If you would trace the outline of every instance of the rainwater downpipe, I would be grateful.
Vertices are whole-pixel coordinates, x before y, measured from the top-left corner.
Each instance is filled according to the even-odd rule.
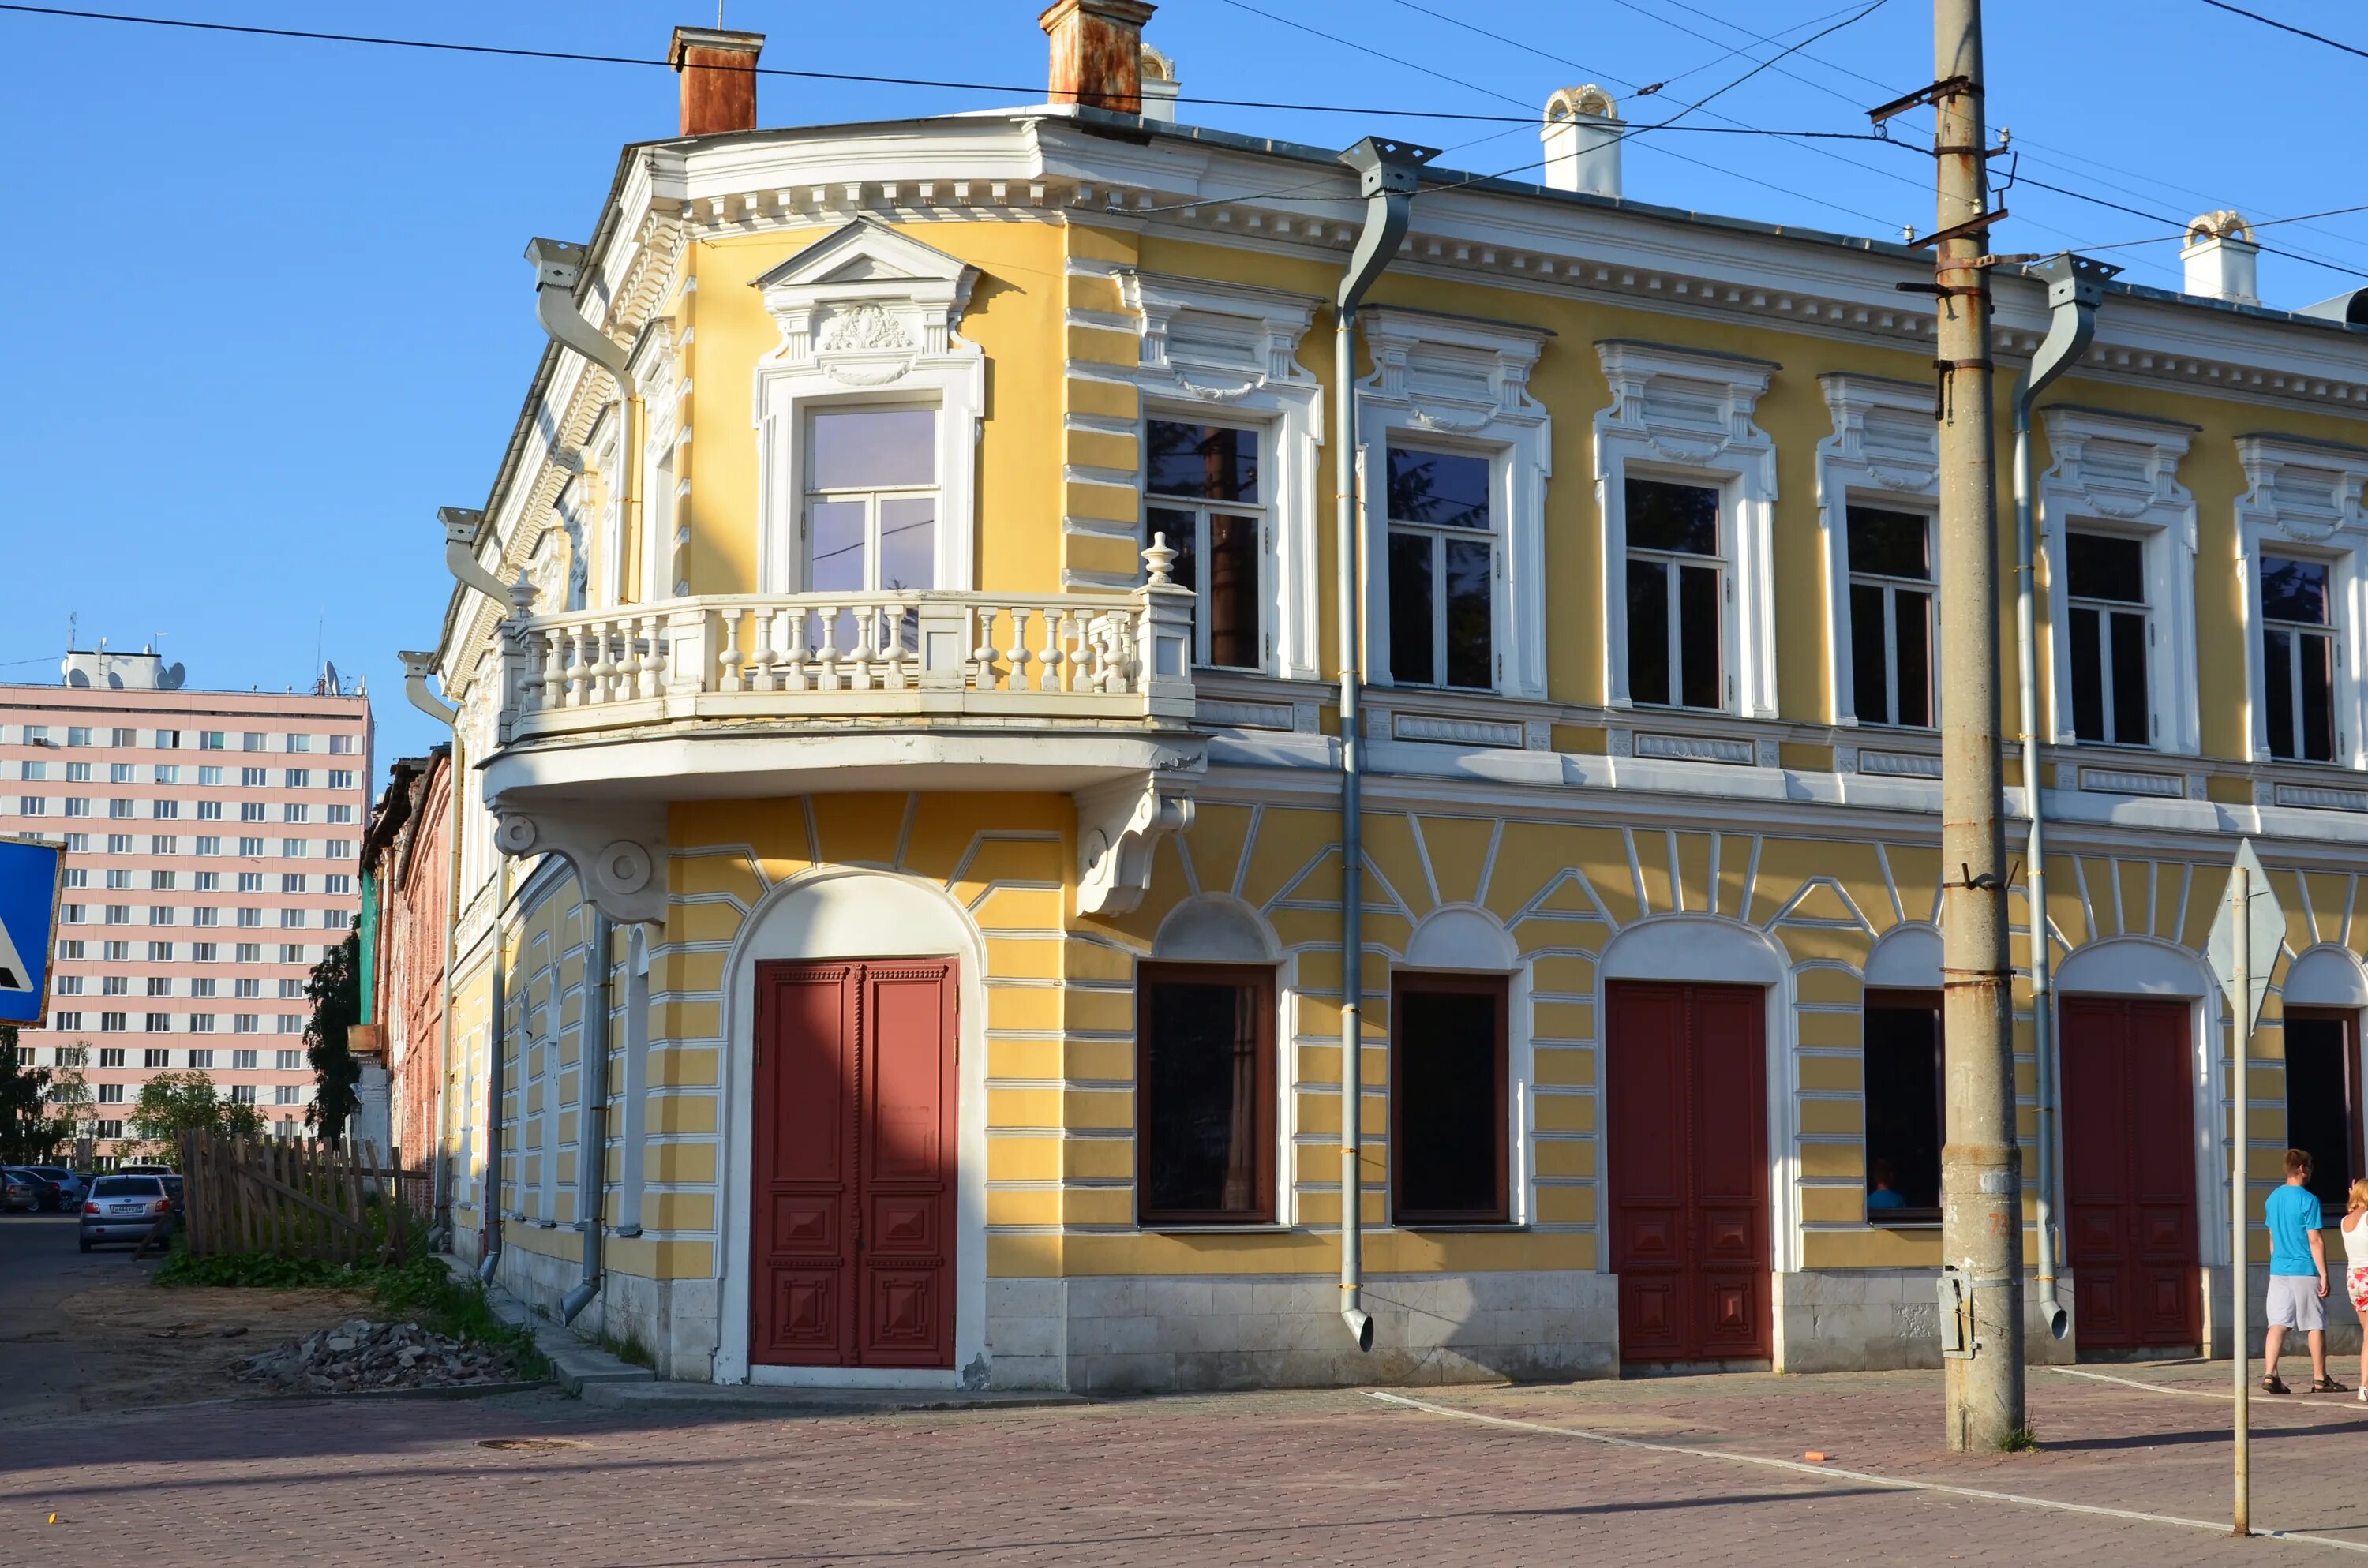
[[[1420,167],[1436,151],[1369,136],[1338,156],[1358,174],[1367,213],[1336,299],[1334,449],[1337,517],[1338,656],[1340,687],[1342,909],[1341,926],[1341,1314],[1360,1351],[1371,1350],[1375,1327],[1361,1303],[1361,779],[1363,742],[1359,704],[1362,658],[1362,586],[1357,400],[1354,378],[1355,313],[1358,304],[1400,247]]]
[[[483,1222],[484,1242],[477,1272],[480,1279],[490,1285],[496,1272],[501,1246],[502,1159],[503,1153],[504,1044],[507,1017],[507,959],[504,923],[507,893],[507,861],[494,911],[492,973],[490,986],[490,1017],[487,1039],[487,1111]]]
[[[587,983],[579,1069],[584,1102],[578,1138],[578,1229],[582,1236],[582,1278],[562,1301],[563,1323],[571,1323],[598,1294],[602,1286],[605,1165],[608,1124],[607,1085],[612,1001],[612,923],[609,915],[595,908],[586,959]]]
[[[2059,1241],[2058,1192],[2059,1142],[2057,1079],[2038,714],[2035,612],[2035,555],[2030,438],[2032,406],[2038,395],[2084,352],[2091,339],[2103,282],[2118,269],[2066,253],[2026,267],[2026,273],[2048,282],[2049,330],[2015,391],[2013,405],[2013,490],[2016,513],[2018,672],[2021,771],[2028,822],[2025,860],[2036,1080],[2038,1163],[2038,1313],[2054,1338],[2066,1338],[2069,1316],[2058,1295]]]
[[[439,1031],[434,1142],[432,1149],[429,1251],[448,1246],[450,1228],[448,1143],[450,1062],[451,1059],[455,934],[459,918],[461,792],[452,787],[446,858],[447,890],[439,1008]],[[405,669],[405,695],[415,707],[452,732],[447,764],[447,781],[459,776],[462,750],[456,710],[435,698],[426,684],[437,663],[434,652],[403,652],[397,655]]]

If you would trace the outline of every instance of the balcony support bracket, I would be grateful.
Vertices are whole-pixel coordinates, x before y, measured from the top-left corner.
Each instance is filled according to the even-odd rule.
[[[662,802],[599,801],[554,801],[526,810],[508,803],[497,804],[496,844],[505,854],[516,857],[558,854],[574,868],[583,899],[617,922],[657,924],[665,919],[668,894],[666,808]]]
[[[1078,816],[1078,912],[1082,915],[1117,915],[1134,910],[1150,886],[1156,842],[1167,835],[1188,831],[1195,815],[1190,776],[1156,770],[1150,774],[1074,792]]]

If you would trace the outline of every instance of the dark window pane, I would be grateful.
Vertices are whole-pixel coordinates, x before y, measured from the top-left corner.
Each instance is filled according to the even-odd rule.
[[[2303,756],[2307,760],[2330,761],[2334,759],[2332,672],[2333,639],[2325,636],[2303,635],[2298,640]]]
[[[2105,733],[2100,611],[2075,607],[2068,613],[2071,673],[2075,732],[2080,740],[2102,741],[2108,738]]]
[[[1895,592],[1895,637],[1898,701],[1897,722],[1902,725],[1929,726],[1934,722],[1931,710],[1930,595],[1899,589]]]
[[[1902,1005],[1885,1004],[1883,993],[1869,993],[1863,1014],[1863,1068],[1866,1101],[1868,1212],[1871,1219],[1938,1212],[1941,1148],[1940,1014],[1937,1006],[1920,999]],[[1879,1196],[1878,1183],[1896,1196],[1895,1201]]]
[[[1506,1219],[1503,1139],[1507,1115],[1500,1062],[1502,989],[1429,990],[1408,976],[1397,991],[1393,1047],[1398,1111],[1394,1155],[1397,1218],[1484,1221]]]
[[[2143,615],[2117,612],[2110,614],[2115,740],[2120,744],[2141,745],[2151,744],[2151,733],[2146,663],[2146,624]]]
[[[1209,620],[1209,663],[1220,666],[1255,669],[1260,663],[1259,635],[1258,524],[1255,519],[1212,514],[1209,520],[1210,541],[1209,581],[1205,597]]]
[[[1853,584],[1850,589],[1850,620],[1855,715],[1861,723],[1886,724],[1892,722],[1887,696],[1887,667],[1885,656],[1884,590],[1877,585]]]
[[[1451,539],[1445,541],[1447,601],[1446,606],[1447,685],[1485,689],[1493,687],[1493,626],[1491,604],[1492,547],[1482,541]]]
[[[2308,1186],[2332,1219],[2346,1211],[2349,1185],[2355,1176],[2352,1131],[2356,1111],[2350,1032],[2341,1018],[2322,1015],[2290,1014],[2284,1023],[2289,1147],[2301,1148],[2313,1157],[2313,1171]]]
[[[1424,534],[1393,531],[1388,537],[1388,568],[1392,680],[1403,684],[1435,685],[1432,563],[1433,539]]]
[[[1484,457],[1409,449],[1393,446],[1388,449],[1388,516],[1391,520],[1486,530],[1491,526],[1489,460]]]
[[[2292,667],[2293,633],[2271,628],[2263,631],[2263,678],[2268,741],[2272,756],[2294,758],[2294,685]]]
[[[1715,709],[1723,705],[1719,592],[1720,579],[1716,569],[1687,565],[1679,568],[1679,606],[1682,688],[1680,701],[1686,707]]]
[[[1846,511],[1850,571],[1855,574],[1930,579],[1928,519],[1921,515],[1873,507],[1851,506]]]
[[[1258,502],[1258,432],[1156,419],[1147,422],[1146,486],[1151,493],[1242,503]]]
[[[1708,488],[1652,480],[1630,478],[1624,483],[1627,542],[1632,548],[1701,554],[1716,554],[1718,546],[1719,492]]]
[[[2265,554],[2261,560],[2261,594],[2265,619],[2328,625],[2328,566],[2323,562]]]
[[[1671,701],[1672,687],[1669,650],[1668,565],[1662,562],[1633,560],[1627,565],[1627,631],[1630,695],[1635,702],[1666,705]]]
[[[1214,1217],[1264,1213],[1268,1196],[1260,1190],[1261,1142],[1266,1119],[1260,1089],[1261,988],[1239,983],[1156,979],[1144,982],[1142,1200],[1146,1213]]]
[[[2146,603],[2143,545],[2139,540],[2126,537],[2073,532],[2067,536],[2069,594],[2075,597],[2114,600],[2134,603]]]

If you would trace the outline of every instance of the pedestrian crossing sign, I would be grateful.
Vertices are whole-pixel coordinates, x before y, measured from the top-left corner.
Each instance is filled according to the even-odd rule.
[[[53,928],[63,879],[63,846],[39,838],[0,835],[0,1024],[40,1024],[45,1017]]]

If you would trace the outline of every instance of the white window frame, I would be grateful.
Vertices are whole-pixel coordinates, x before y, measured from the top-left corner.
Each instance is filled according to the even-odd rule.
[[[1402,307],[1373,306],[1358,312],[1373,371],[1358,384],[1360,433],[1368,479],[1362,521],[1367,562],[1365,618],[1367,679],[1388,687],[1391,650],[1386,563],[1389,530],[1385,449],[1393,444],[1488,458],[1497,562],[1492,600],[1492,640],[1497,665],[1491,688],[1499,695],[1543,700],[1547,695],[1543,541],[1545,494],[1552,469],[1551,416],[1529,393],[1527,382],[1552,332],[1518,324],[1450,316]],[[1408,687],[1401,689],[1449,697],[1474,695],[1474,687]]]
[[[2368,735],[2363,735],[2362,667],[2363,629],[2368,629],[2368,573],[2362,568],[2368,543],[2368,449],[2275,434],[2239,436],[2235,445],[2248,483],[2235,508],[2246,625],[2244,631],[2250,715],[2246,734],[2251,760],[2303,764],[2302,758],[2274,758],[2268,742],[2266,676],[2261,644],[2266,618],[2261,606],[2261,555],[2269,553],[2317,558],[2330,564],[2330,622],[2338,653],[2332,698],[2338,735],[2334,764],[2304,764],[2368,769]]]
[[[680,427],[682,382],[672,329],[663,322],[643,335],[628,356],[627,374],[643,403],[642,436],[638,450],[627,450],[625,460],[639,466],[638,572],[632,589],[636,603],[652,603],[677,597],[689,585],[672,575],[681,517],[679,503],[686,483],[680,449],[689,434]],[[620,519],[619,582],[623,582],[623,541],[632,530]]]
[[[2139,538],[2144,545],[2147,608],[2154,630],[2149,658],[2150,750],[2165,755],[2195,756],[2201,751],[2194,597],[2197,508],[2193,495],[2178,483],[2177,471],[2196,426],[2063,404],[2041,410],[2052,463],[2036,483],[2050,707],[2047,723],[2055,745],[2080,745],[2074,729],[2068,633],[2066,536],[2072,530],[2120,533]],[[2101,750],[2111,743],[2088,742],[2088,750]]]
[[[1237,502],[1155,494],[1149,482],[1149,427],[1154,421],[1253,432],[1258,437],[1258,494],[1269,495],[1269,458],[1276,432],[1270,422],[1225,416],[1201,410],[1179,410],[1146,405],[1142,415],[1141,468],[1139,474],[1144,521],[1134,541],[1141,547],[1151,543],[1150,513],[1153,509],[1193,512],[1196,537],[1189,542],[1197,579],[1192,667],[1220,674],[1269,673],[1273,669],[1276,611],[1269,587],[1275,579],[1274,545],[1276,507],[1270,500]],[[1209,662],[1210,633],[1206,598],[1209,562],[1208,521],[1211,513],[1249,517],[1257,525],[1258,584],[1258,662],[1253,665],[1215,665]]]
[[[1114,267],[1123,303],[1133,314],[1110,324],[1140,332],[1136,365],[1114,368],[1070,362],[1071,378],[1109,378],[1138,388],[1142,421],[1072,415],[1070,429],[1135,437],[1146,449],[1133,475],[1117,470],[1075,475],[1076,483],[1136,485],[1133,528],[1072,513],[1063,518],[1064,534],[1124,538],[1140,548],[1149,419],[1258,427],[1261,434],[1260,492],[1267,520],[1260,538],[1261,671],[1290,679],[1320,679],[1318,618],[1324,585],[1318,568],[1318,494],[1326,419],[1321,383],[1298,359],[1299,347],[1321,301],[1312,297],[1268,289]],[[1064,568],[1064,589],[1131,588],[1139,579]]]
[[[881,510],[886,502],[928,498],[935,504],[934,528],[942,529],[944,512],[943,490],[933,479],[926,484],[879,483],[826,490],[809,487],[799,496],[798,571],[801,582],[811,582],[811,508],[819,504],[860,502],[864,506],[863,543],[865,585],[848,593],[870,594],[892,591],[877,585],[884,553]],[[877,403],[808,399],[800,406],[798,438],[803,450],[811,451],[813,418],[820,412],[853,414],[903,411],[918,405],[908,403]]]
[[[820,404],[929,405],[938,409],[936,481],[940,499],[935,582],[939,590],[970,591],[976,583],[973,555],[978,441],[985,406],[985,357],[980,347],[957,332],[978,273],[970,266],[869,219],[858,219],[832,232],[754,281],[781,333],[781,341],[756,367],[754,403],[759,457],[758,579],[764,593],[805,592],[802,528],[806,497],[804,438],[808,415]]]
[[[1931,385],[1838,371],[1818,378],[1833,423],[1833,434],[1817,444],[1816,472],[1827,608],[1826,670],[1829,722],[1839,726],[1857,727],[1855,674],[1847,515],[1851,505],[1918,512],[1936,518],[1939,501],[1938,431]],[[1938,540],[1935,528],[1931,536],[1934,645],[1937,653],[1939,627]],[[1937,679],[1932,710],[1939,714]]]
[[[1722,618],[1722,661],[1731,690],[1723,710],[1749,718],[1777,717],[1772,536],[1777,484],[1774,441],[1752,422],[1757,404],[1780,366],[1768,360],[1612,338],[1595,345],[1614,401],[1595,416],[1593,443],[1598,510],[1601,519],[1605,703],[1619,710],[1635,708],[1629,686],[1625,581],[1627,549],[1624,487],[1629,476],[1716,488],[1722,495],[1719,543],[1732,597]]]

